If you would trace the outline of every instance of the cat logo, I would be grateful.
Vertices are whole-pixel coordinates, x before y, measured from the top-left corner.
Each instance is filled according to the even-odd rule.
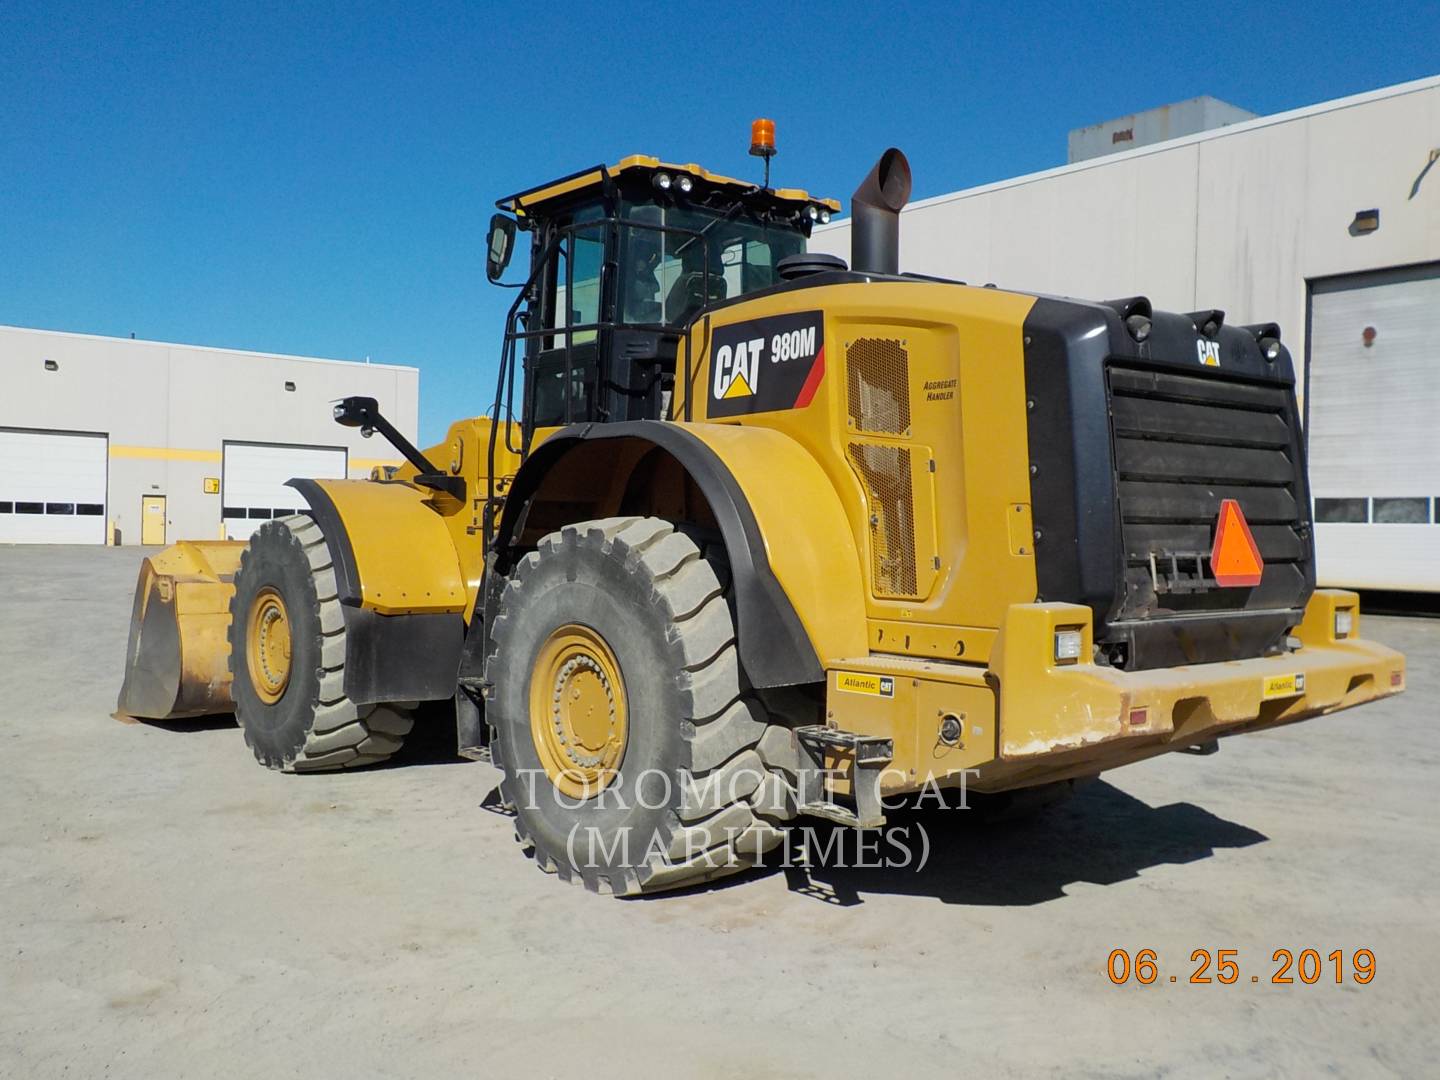
[[[714,358],[713,396],[718,400],[750,397],[756,393],[761,356],[766,342],[762,337],[748,340],[741,340],[734,345],[724,344],[717,348]]]
[[[1218,341],[1202,340],[1197,340],[1197,353],[1199,361],[1202,365],[1216,367],[1220,366],[1220,345]]]
[[[807,407],[818,390],[824,374],[823,347],[824,320],[822,311],[813,310],[763,317],[715,327],[710,343],[707,418],[731,417]]]

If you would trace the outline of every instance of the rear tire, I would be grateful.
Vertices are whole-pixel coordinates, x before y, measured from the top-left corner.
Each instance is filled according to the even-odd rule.
[[[309,516],[297,515],[266,522],[252,537],[236,574],[228,635],[236,717],[258,762],[270,768],[296,772],[358,767],[382,762],[399,750],[414,721],[408,710],[392,705],[357,705],[343,692],[347,634],[328,546],[319,526]],[[288,635],[288,643],[277,640],[281,632]]]
[[[503,770],[502,799],[516,811],[517,838],[533,851],[536,864],[592,891],[634,895],[694,885],[750,868],[783,841],[785,823],[796,815],[795,772],[798,766],[788,727],[772,722],[760,695],[747,687],[735,642],[723,547],[662,519],[625,517],[577,523],[542,538],[537,549],[523,558],[507,581],[492,628],[487,712],[493,731],[492,760]],[[557,638],[582,639],[589,633],[604,644],[595,649],[609,655],[618,679],[604,681],[611,695],[609,738],[624,738],[618,753],[602,732],[586,743],[564,724],[572,665],[556,669],[546,662]],[[588,797],[565,793],[568,753],[576,776],[603,759],[615,763]],[[610,659],[596,657],[596,667],[610,669]],[[556,776],[557,746],[563,775]]]

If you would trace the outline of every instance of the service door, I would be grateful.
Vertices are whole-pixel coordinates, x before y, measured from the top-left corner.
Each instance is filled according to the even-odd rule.
[[[166,542],[166,497],[162,495],[142,495],[141,518],[141,544],[163,546]]]
[[[297,491],[285,485],[291,478],[344,478],[347,473],[347,450],[342,447],[323,447],[244,442],[225,442],[223,450],[222,483],[222,501],[225,535],[231,539],[248,539],[264,520],[286,516],[303,510],[306,504]]]
[[[104,544],[106,540],[107,462],[107,439],[105,435],[31,430],[0,429],[0,543]]]
[[[1440,283],[1440,263],[1331,278],[1312,283],[1307,390],[1309,461],[1316,527],[1317,577],[1321,586],[1402,590],[1440,591],[1440,522],[1436,522],[1440,488]]]

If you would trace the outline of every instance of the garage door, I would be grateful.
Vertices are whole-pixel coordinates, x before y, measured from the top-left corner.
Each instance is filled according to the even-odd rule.
[[[84,434],[0,429],[0,543],[104,544],[106,539],[107,439],[104,434]]]
[[[227,442],[223,448],[222,501],[226,537],[233,539],[248,539],[264,520],[297,512],[306,505],[297,492],[285,484],[291,478],[345,478],[347,469],[347,452],[344,448]]]
[[[1440,539],[1435,505],[1440,497],[1440,282],[1440,263],[1330,279],[1312,284],[1308,397],[1311,487],[1315,501],[1317,576],[1321,585],[1408,590],[1440,591],[1440,561],[1434,554]]]

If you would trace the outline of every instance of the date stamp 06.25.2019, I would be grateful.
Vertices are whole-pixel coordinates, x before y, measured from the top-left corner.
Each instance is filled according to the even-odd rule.
[[[1165,985],[1182,983],[1192,985],[1226,985],[1267,983],[1273,985],[1314,985],[1322,983],[1367,985],[1376,977],[1376,959],[1372,950],[1364,947],[1352,950],[1334,949],[1327,953],[1315,948],[1275,948],[1263,972],[1256,972],[1234,948],[1195,948],[1184,970],[1173,973],[1162,969],[1166,966],[1154,948],[1142,948],[1132,951],[1116,947],[1108,956],[1106,973],[1113,984]]]

